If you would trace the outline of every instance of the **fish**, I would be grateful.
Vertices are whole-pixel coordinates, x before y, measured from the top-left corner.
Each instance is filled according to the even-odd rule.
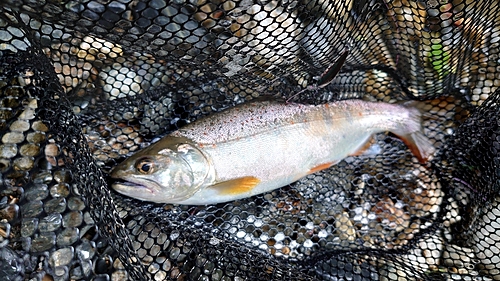
[[[402,140],[421,163],[426,163],[434,152],[433,143],[424,135],[421,121],[423,112],[409,104],[395,104],[357,100],[346,100],[314,105],[268,100],[246,102],[199,119],[171,133],[126,159],[111,171],[110,176],[114,181],[112,188],[121,194],[144,201],[188,205],[207,205],[227,202],[249,197],[288,185],[306,176],[331,167],[350,155],[358,155],[368,147],[374,133],[391,132]]]

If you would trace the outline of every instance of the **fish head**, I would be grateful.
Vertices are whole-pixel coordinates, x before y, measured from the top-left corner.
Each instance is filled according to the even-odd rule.
[[[208,179],[211,172],[211,167],[209,162],[205,155],[193,144],[188,142],[184,142],[179,138],[168,137],[133,155],[115,167],[109,175],[117,181],[111,185],[116,191],[123,194],[140,200],[161,203],[176,203],[184,200],[190,197],[199,190]]]

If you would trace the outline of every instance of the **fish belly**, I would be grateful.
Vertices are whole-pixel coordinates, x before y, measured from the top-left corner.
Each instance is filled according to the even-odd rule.
[[[374,132],[365,128],[355,128],[353,123],[347,120],[336,120],[334,126],[332,122],[323,120],[289,125],[278,129],[263,132],[239,139],[213,145],[203,150],[211,160],[215,170],[217,182],[223,182],[246,177],[256,177],[260,183],[248,191],[226,194],[219,192],[216,186],[203,188],[184,203],[189,204],[209,204],[234,200],[251,196],[282,187],[320,169],[329,167],[361,148]]]

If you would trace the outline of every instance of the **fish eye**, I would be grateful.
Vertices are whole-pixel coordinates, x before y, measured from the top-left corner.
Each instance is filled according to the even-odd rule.
[[[154,169],[154,162],[149,159],[145,158],[138,161],[137,161],[135,166],[138,171],[143,174],[149,174],[153,173]]]

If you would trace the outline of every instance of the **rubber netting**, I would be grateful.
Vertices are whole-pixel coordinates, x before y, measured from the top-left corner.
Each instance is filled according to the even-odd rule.
[[[0,7],[0,280],[500,280],[500,89],[500,10],[498,1],[474,0],[367,0],[363,1],[293,0],[151,0],[2,0]],[[350,98],[389,102],[410,101],[425,112],[424,129],[438,151],[429,163],[421,165],[400,140],[386,133],[376,135],[374,145],[363,155],[347,158],[335,166],[268,193],[228,203],[206,206],[186,206],[146,203],[122,196],[109,189],[108,171],[119,162],[164,135],[204,115],[262,96],[285,98],[304,103],[319,103]],[[350,51],[341,71],[326,88],[315,87],[323,73],[346,49]]]

